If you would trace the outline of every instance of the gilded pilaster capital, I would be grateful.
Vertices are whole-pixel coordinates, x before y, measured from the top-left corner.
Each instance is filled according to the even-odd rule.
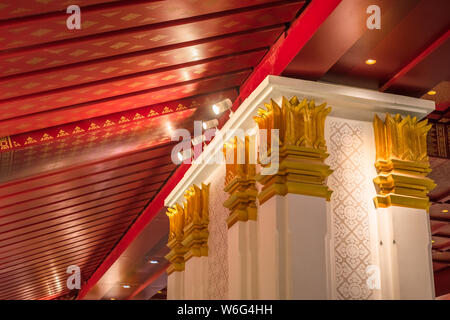
[[[244,140],[234,137],[231,142],[224,145],[224,153],[227,159],[226,166],[225,186],[223,190],[229,194],[229,198],[222,204],[231,211],[227,220],[228,229],[238,221],[256,220],[257,214],[256,200],[258,192],[256,188],[255,176],[256,168],[256,157],[252,157],[251,150],[255,150],[254,145],[255,141],[254,137],[245,136]]]
[[[210,184],[206,185],[202,183],[201,188],[195,185],[186,190],[185,195],[184,209],[185,215],[184,240],[183,238],[182,244],[186,247],[187,250],[184,256],[185,261],[189,260],[192,257],[208,256],[208,238],[209,234],[208,230],[209,218],[209,190]]]
[[[323,162],[328,156],[324,135],[325,119],[332,109],[324,104],[316,106],[314,100],[305,99],[300,101],[295,96],[289,100],[283,96],[281,108],[272,99],[270,104],[265,104],[266,109],[259,108],[258,115],[254,118],[260,130],[265,129],[271,145],[267,147],[267,155],[260,156],[259,161],[263,169],[278,164],[278,170],[272,174],[266,174],[258,173],[255,179],[264,186],[258,197],[261,204],[275,195],[284,195],[291,193],[320,197],[330,200],[332,191],[326,186],[326,179],[333,171]],[[273,139],[277,139],[278,148],[272,148]],[[278,130],[278,135],[273,135],[272,130]]]
[[[184,271],[184,256],[187,251],[185,247],[182,243],[184,236],[184,210],[179,204],[175,204],[172,208],[168,208],[166,214],[169,218],[169,239],[167,246],[172,250],[164,257],[171,263],[167,271],[169,275],[175,271]]]
[[[412,118],[409,116],[403,118],[398,114],[392,117],[388,112],[384,122],[376,115],[373,123],[375,136],[376,156],[375,167],[379,176],[373,179],[377,191],[377,195],[374,199],[375,206],[379,207],[400,206],[414,208],[424,209],[428,210],[430,205],[427,195],[436,185],[430,178],[426,177],[431,170],[427,154],[427,147],[426,136],[431,126],[427,124],[427,120],[418,121],[416,117]]]

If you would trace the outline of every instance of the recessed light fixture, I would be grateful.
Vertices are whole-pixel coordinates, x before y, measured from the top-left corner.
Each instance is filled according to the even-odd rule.
[[[448,211],[449,210],[445,209],[441,211],[444,213],[448,213]]]
[[[160,262],[156,260],[149,260],[149,263],[152,264],[157,264]]]
[[[372,65],[376,63],[377,61],[374,59],[368,59],[364,62],[368,65]]]
[[[227,99],[221,101],[212,105],[212,109],[215,114],[217,115],[231,108],[232,106],[232,102],[231,100],[227,98]]]
[[[206,130],[210,128],[217,127],[218,125],[219,124],[217,119],[212,119],[214,120],[210,120],[205,122],[204,121],[202,125],[204,130]]]
[[[426,93],[429,95],[435,95],[437,92],[435,90],[431,90]]]
[[[116,300],[116,298],[110,298],[110,300]]]
[[[122,287],[122,288],[127,289],[131,288],[131,286],[127,284],[123,284]]]

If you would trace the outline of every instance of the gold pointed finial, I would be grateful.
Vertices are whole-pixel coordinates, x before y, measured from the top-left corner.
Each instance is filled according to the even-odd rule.
[[[379,175],[374,180],[378,195],[374,199],[375,207],[388,207],[392,205],[424,209],[428,210],[430,204],[427,195],[435,186],[434,182],[425,176],[431,171],[427,153],[427,134],[431,127],[426,120],[420,121],[415,117],[397,115],[393,116],[387,113],[384,121],[375,115],[373,123],[375,139],[376,155],[376,159],[375,166]]]
[[[274,195],[284,195],[291,193],[322,197],[329,200],[332,192],[326,185],[325,180],[332,172],[324,162],[328,155],[324,134],[326,116],[331,112],[331,108],[324,103],[316,105],[315,101],[306,99],[300,100],[295,96],[290,99],[282,97],[281,108],[273,99],[263,108],[259,108],[254,119],[260,130],[265,130],[267,153],[260,156],[259,161],[262,168],[270,168],[268,175],[258,174],[256,179],[264,186],[258,197],[261,204]],[[278,150],[272,150],[273,146],[278,146]],[[276,169],[272,170],[272,163]]]

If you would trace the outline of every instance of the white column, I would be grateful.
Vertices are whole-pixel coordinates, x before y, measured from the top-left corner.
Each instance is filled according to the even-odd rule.
[[[423,209],[418,209],[396,206],[392,206],[387,208],[377,208],[378,220],[378,229],[380,242],[379,246],[380,258],[380,273],[381,281],[382,299],[435,299],[431,249],[431,234],[428,213]]]
[[[325,198],[293,194],[289,194],[285,196],[275,195],[260,206],[258,216],[258,265],[259,269],[258,279],[259,299],[327,299],[326,243],[327,221],[326,213],[327,207]]]
[[[168,276],[167,289],[167,299],[170,300],[180,300],[184,299],[184,271],[180,272],[181,271],[175,271],[177,272],[173,272]]]
[[[207,256],[202,256],[200,257],[193,257],[185,262],[184,281],[184,295],[185,299],[190,300],[197,300],[208,299],[208,265]]]
[[[228,264],[229,268],[228,272],[229,298],[234,300],[257,299],[257,254],[256,250],[257,242],[257,225],[256,221],[251,220],[247,221],[237,221],[228,229]]]

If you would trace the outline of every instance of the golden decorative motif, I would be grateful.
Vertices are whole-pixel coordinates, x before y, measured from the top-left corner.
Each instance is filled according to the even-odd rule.
[[[26,145],[36,143],[37,141],[31,137],[28,137],[25,142],[24,144]]]
[[[184,236],[184,227],[185,217],[183,208],[179,204],[175,204],[172,208],[168,208],[166,214],[168,216],[170,225],[169,234],[168,244],[167,245],[171,250],[165,257],[171,264],[168,269],[166,273],[170,274],[175,271],[184,271],[184,256],[187,250],[182,243]]]
[[[174,111],[168,107],[164,107],[163,112],[162,110],[162,114],[164,114],[169,113]]]
[[[103,127],[107,127],[115,125],[115,123],[110,120],[106,120],[103,126]]]
[[[52,140],[53,138],[53,137],[46,133],[44,133],[43,138],[42,136],[41,141],[45,141]]]
[[[9,136],[5,136],[7,137],[0,137],[0,150],[7,150],[11,148],[12,148],[11,140]]]
[[[72,133],[72,134],[76,134],[84,132],[85,130],[81,128],[78,126],[76,126],[73,132]]]
[[[426,136],[432,125],[427,125],[427,120],[418,121],[416,117],[412,118],[409,116],[403,118],[398,114],[393,117],[387,112],[384,123],[378,116],[375,115],[373,124],[374,128],[376,151],[376,160],[375,165],[378,175],[374,180],[375,186],[377,190],[377,195],[374,199],[375,207],[379,207],[400,206],[414,208],[425,209],[428,211],[430,204],[427,194],[436,186],[432,180],[426,177],[431,170],[427,154],[427,147]]]
[[[133,119],[134,120],[139,120],[145,118],[145,117],[138,113],[136,113]]]
[[[93,122],[92,122],[89,127],[88,130],[88,131],[93,130],[99,129],[100,127],[96,124]]]
[[[186,190],[184,196],[186,200],[184,203],[185,223],[183,244],[187,249],[185,256],[185,262],[194,256],[199,257],[208,255],[208,247],[207,243],[208,239],[209,209],[209,190],[210,184],[206,185],[202,183],[201,189],[195,185]]]
[[[159,113],[155,111],[152,109],[151,109],[148,115],[148,117],[150,117],[154,116],[159,115]]]
[[[188,108],[187,107],[181,104],[179,104],[176,109],[176,111],[184,110]]]
[[[224,191],[230,195],[223,205],[231,211],[227,220],[228,229],[238,221],[256,220],[257,214],[256,200],[258,193],[256,187],[255,176],[256,172],[255,157],[250,150],[255,150],[255,137],[246,136],[244,141],[235,136],[230,143],[226,143],[223,150],[226,160],[226,170]]]
[[[57,138],[67,136],[70,134],[64,131],[65,130],[60,130],[57,136]]]
[[[122,116],[119,121],[119,124],[125,123],[131,121],[129,119],[124,116]]]
[[[209,189],[210,185],[201,184],[201,190],[198,186],[194,185],[184,192],[185,201],[183,205],[175,204],[172,208],[168,208],[166,215],[169,217],[170,227],[168,246],[171,250],[165,258],[171,262],[171,266],[168,269],[168,274],[177,271],[183,271],[185,262],[194,256],[199,257],[208,255],[208,247],[207,243],[208,239],[209,207]]]
[[[329,200],[332,192],[326,185],[325,180],[332,172],[328,166],[324,164],[324,160],[328,157],[324,134],[325,117],[332,111],[330,107],[326,108],[326,103],[316,106],[314,101],[305,99],[300,101],[294,96],[289,100],[283,97],[281,108],[272,99],[270,104],[265,104],[266,109],[258,108],[257,115],[254,119],[260,129],[267,130],[268,149],[267,155],[259,158],[262,168],[267,168],[277,160],[279,165],[277,173],[270,175],[257,174],[256,178],[263,186],[259,198],[261,204],[268,200],[274,195],[284,195],[291,193],[322,197]],[[279,146],[279,150],[271,150],[272,133],[274,129],[278,130],[278,138],[274,135],[274,139],[278,139]]]

